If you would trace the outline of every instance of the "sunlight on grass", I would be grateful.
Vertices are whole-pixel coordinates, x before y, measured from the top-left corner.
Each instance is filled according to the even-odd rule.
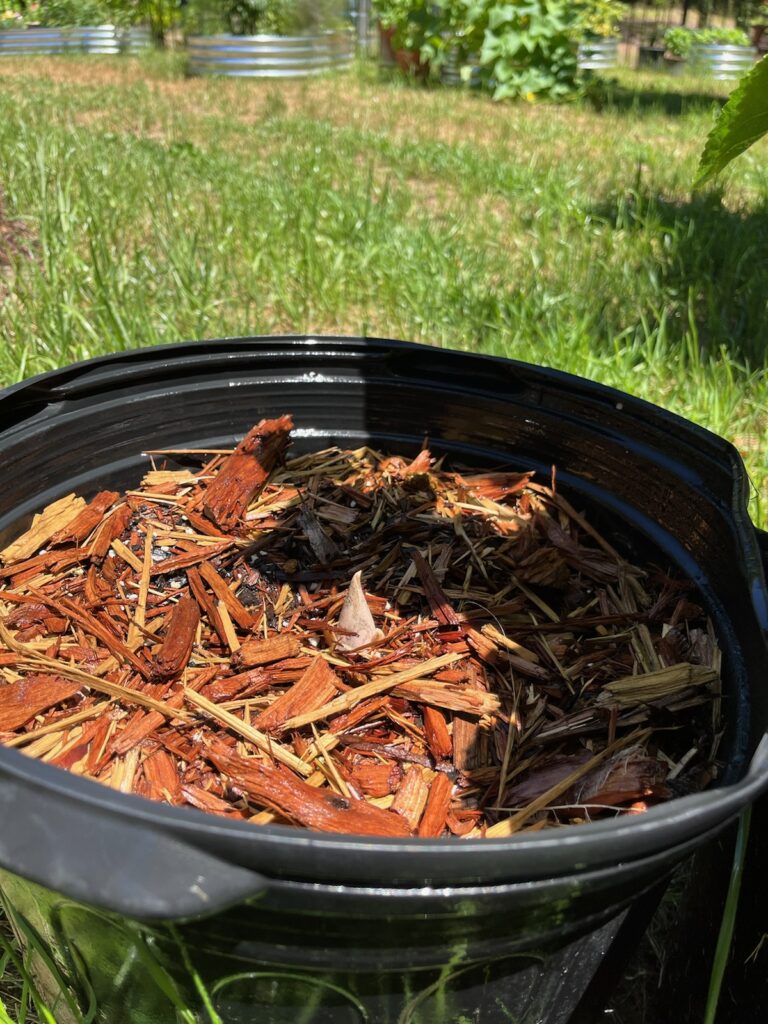
[[[5,383],[97,353],[190,338],[276,332],[332,332],[395,337],[525,359],[591,377],[649,399],[731,438],[748,461],[756,488],[755,515],[765,502],[766,378],[764,369],[767,289],[766,174],[755,156],[736,166],[726,193],[691,199],[689,185],[702,140],[726,89],[721,85],[624,75],[571,106],[494,106],[485,98],[380,83],[371,71],[310,82],[279,84],[182,80],[177,62],[44,59],[3,63],[0,127],[5,207],[28,228],[34,259],[11,257],[12,285],[0,286],[0,307],[6,344],[0,354],[0,377]]]
[[[154,55],[143,60],[7,58],[0,65],[0,221],[0,329],[0,386],[96,354],[185,339],[290,332],[393,337],[520,359],[580,374],[655,402],[732,440],[747,463],[754,486],[751,513],[761,523],[768,498],[768,371],[768,171],[759,146],[730,170],[725,189],[693,198],[689,187],[704,139],[728,85],[622,72],[575,104],[503,106],[459,91],[422,90],[381,79],[368,67],[344,76],[297,83],[186,81],[179,57]],[[8,936],[0,931],[0,1024],[31,1024],[52,1019]],[[204,992],[199,993],[211,1021],[218,1019]]]

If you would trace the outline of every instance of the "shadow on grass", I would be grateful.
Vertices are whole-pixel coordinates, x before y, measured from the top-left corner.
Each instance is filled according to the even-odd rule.
[[[692,115],[710,111],[714,107],[722,107],[727,99],[722,92],[697,79],[689,80],[660,76],[658,85],[647,86],[647,77],[642,87],[637,88],[616,79],[601,79],[596,77],[588,81],[585,96],[586,101],[599,112],[646,114],[662,113],[672,116]]]
[[[590,215],[617,231],[636,236],[638,251],[645,254],[644,267],[651,266],[654,277],[654,317],[663,318],[669,335],[694,344],[703,356],[728,355],[755,368],[765,366],[768,349],[768,194],[749,210],[731,210],[723,205],[721,194],[715,191],[697,195],[686,201],[672,201],[641,185],[590,209]]]

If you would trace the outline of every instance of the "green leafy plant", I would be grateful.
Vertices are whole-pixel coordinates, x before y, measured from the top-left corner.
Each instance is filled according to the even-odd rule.
[[[339,19],[340,0],[192,0],[185,18],[186,31],[190,33],[211,34],[221,32],[237,35],[276,34],[289,34],[324,27],[333,27]]]
[[[578,15],[573,5],[562,0],[519,0],[513,3],[493,5],[489,12],[487,28],[480,56],[483,75],[492,83],[494,99],[546,97],[558,99],[573,93],[577,87],[577,66],[574,40],[578,32]]]
[[[693,29],[682,27],[673,27],[666,31],[664,37],[665,48],[669,55],[681,58],[686,58],[690,56],[691,50],[694,45],[728,45],[749,46],[749,40],[745,32],[737,28],[720,27]]]
[[[466,80],[478,69],[481,82],[492,91],[495,99],[544,97],[560,99],[578,90],[576,50],[582,39],[614,35],[624,8],[617,0],[583,0],[577,3],[555,0],[448,0],[438,4],[425,0],[375,0],[377,13],[384,28],[394,30],[392,41],[394,47],[418,52],[433,74],[439,70],[448,54],[457,57],[462,76]]]
[[[0,0],[0,32],[4,29],[15,29],[23,26],[23,20],[24,6],[17,0]]]
[[[439,7],[429,0],[375,0],[375,10],[384,29],[393,30],[391,41],[393,48],[421,52],[424,60],[435,59],[442,50],[444,42],[443,34],[455,18],[456,2],[449,2]]]
[[[33,10],[30,4],[27,19],[48,27],[97,25],[112,22],[114,13],[109,4],[100,0],[46,0],[38,5],[37,10]]]
[[[585,39],[606,38],[611,38],[619,35],[619,23],[626,13],[626,5],[618,0],[581,0],[573,5],[577,11],[578,17],[579,32]]]
[[[707,45],[727,45],[748,46],[750,42],[748,36],[742,29],[729,27],[713,27],[696,30],[694,34],[694,42],[698,44]]]
[[[159,43],[163,43],[167,33],[178,21],[180,16],[180,8],[178,0],[112,0],[125,10],[124,22],[129,24],[142,23],[148,24],[155,40]]]
[[[768,132],[768,58],[763,58],[740,82],[721,111],[718,118],[707,139],[694,183],[695,187],[699,187],[711,179],[728,165],[732,160],[751,146]]]
[[[695,40],[695,30],[683,27],[674,27],[667,30],[664,35],[664,43],[667,54],[676,57],[684,59],[688,57],[692,46]]]
[[[149,23],[156,35],[166,30],[178,15],[178,0],[40,0],[26,3],[21,0],[0,0],[0,27],[19,27],[38,24],[47,27],[57,27],[111,24],[124,27],[139,23]]]

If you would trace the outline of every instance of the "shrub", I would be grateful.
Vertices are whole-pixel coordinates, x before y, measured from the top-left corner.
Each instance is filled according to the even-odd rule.
[[[149,23],[156,32],[163,20],[167,29],[178,12],[178,0],[40,0],[36,3],[24,3],[19,0],[0,0],[0,26],[5,25],[13,27],[34,24],[50,27],[81,26],[107,24],[126,26],[141,22]]]
[[[424,60],[432,61],[435,68],[439,67],[442,52],[445,47],[446,37],[450,35],[456,12],[465,5],[461,0],[450,0],[439,6],[429,0],[374,0],[375,9],[383,28],[393,30],[392,45],[397,49],[419,52]]]
[[[729,45],[749,46],[750,42],[746,33],[742,29],[736,28],[716,27],[695,30],[695,42],[700,44],[709,45],[714,45],[718,44]]]
[[[664,44],[667,53],[673,56],[681,58],[687,58],[694,41],[694,30],[682,27],[676,27],[666,30],[664,37]]]
[[[505,4],[492,3],[488,15],[488,23],[480,56],[480,62],[484,77],[492,84],[494,99],[542,96],[550,98],[562,98],[575,91],[577,76],[576,48],[573,41],[577,35],[578,16],[573,5],[565,0],[518,0],[518,2]]]
[[[578,15],[579,31],[585,39],[616,37],[619,33],[619,22],[626,12],[626,5],[618,0],[581,0],[573,5],[576,9]]]
[[[693,44],[712,45],[731,45],[750,46],[749,40],[745,32],[739,28],[716,27],[712,28],[690,29],[682,27],[667,29],[664,38],[665,47],[668,53],[679,58],[688,58]]]
[[[47,0],[41,3],[36,11],[30,11],[27,21],[36,21],[45,26],[78,26],[95,25],[113,22],[113,12],[109,4],[100,0]]]
[[[419,50],[422,60],[429,62],[432,73],[438,72],[449,50],[457,53],[463,77],[468,78],[474,65],[479,67],[481,79],[497,99],[523,97],[563,98],[578,89],[576,53],[578,42],[584,39],[614,35],[625,6],[616,0],[506,0],[445,0],[438,4],[425,0],[373,0],[383,27],[396,29],[392,40],[396,48]]]
[[[238,35],[253,35],[261,33],[287,34],[320,27],[331,27],[340,18],[341,0],[191,0],[185,18],[187,32],[208,34],[223,32]]]

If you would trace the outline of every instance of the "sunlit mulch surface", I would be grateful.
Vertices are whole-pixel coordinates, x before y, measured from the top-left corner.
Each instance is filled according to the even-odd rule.
[[[30,755],[120,790],[257,824],[289,823],[323,831],[388,836],[494,837],[630,813],[705,785],[712,779],[719,732],[720,656],[712,629],[691,585],[656,568],[630,565],[561,493],[524,473],[446,469],[425,449],[413,460],[372,451],[331,449],[285,461],[293,422],[286,416],[257,424],[234,451],[150,452],[153,467],[135,490],[64,497],[38,514],[29,529],[0,554],[0,740]]]

